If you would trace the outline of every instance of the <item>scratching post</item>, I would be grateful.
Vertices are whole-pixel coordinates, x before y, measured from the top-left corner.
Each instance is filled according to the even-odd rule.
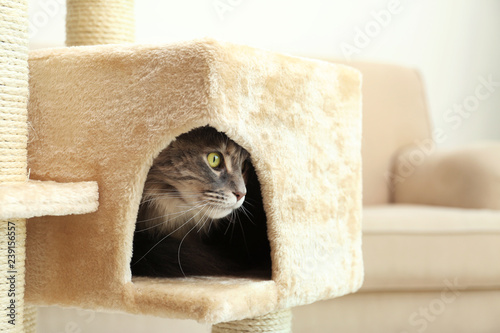
[[[28,265],[26,257],[27,218],[49,214],[53,215],[80,214],[95,211],[98,205],[97,184],[93,182],[65,184],[29,180],[27,173],[28,113],[27,108],[29,91],[28,44],[28,16],[26,0],[0,0],[0,159],[0,270],[1,274],[0,293],[0,306],[2,313],[0,321],[0,332],[35,332],[36,308],[27,304],[25,294],[25,272]]]
[[[66,46],[110,44],[131,43],[135,41],[134,9],[134,0],[67,0],[66,33]]]
[[[0,118],[0,185],[5,186],[3,191],[7,192],[10,184],[21,183],[27,181],[27,111],[28,89],[28,35],[27,0],[0,0],[0,7]],[[0,332],[34,332],[35,312],[24,303],[26,219],[12,218],[0,220],[0,268],[1,272],[0,295]]]

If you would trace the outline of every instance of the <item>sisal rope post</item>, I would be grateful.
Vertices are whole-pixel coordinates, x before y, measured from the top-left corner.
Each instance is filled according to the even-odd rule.
[[[67,0],[66,29],[66,46],[90,45],[132,43],[135,38],[134,0]]]
[[[229,322],[225,322],[217,324],[212,327],[212,333],[255,333],[259,332],[276,333],[290,333],[292,329],[292,313],[290,308],[270,313],[263,316]]]
[[[0,183],[26,182],[27,178],[27,140],[28,136],[27,123],[28,77],[28,21],[27,0],[0,0]],[[35,332],[35,326],[36,308],[24,304],[26,219],[12,219],[0,221],[0,269],[1,273],[0,282],[0,332]]]

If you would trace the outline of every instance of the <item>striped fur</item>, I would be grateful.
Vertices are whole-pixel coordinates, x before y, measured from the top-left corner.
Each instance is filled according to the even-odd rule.
[[[204,239],[211,229],[217,229],[219,221],[227,217],[234,220],[236,211],[241,209],[247,193],[246,180],[251,166],[248,152],[225,135],[209,127],[200,127],[180,136],[167,147],[155,160],[148,174],[139,211],[134,242],[134,257],[132,263],[132,270],[139,275],[177,276],[199,274],[222,274],[237,269],[234,264],[229,265],[222,250],[208,245]],[[220,166],[214,169],[208,164],[207,155],[213,152],[221,153],[222,159]],[[181,246],[183,256],[181,260]]]

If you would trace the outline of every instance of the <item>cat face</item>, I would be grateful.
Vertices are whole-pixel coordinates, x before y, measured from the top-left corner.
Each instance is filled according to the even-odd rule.
[[[180,136],[167,147],[155,160],[147,178],[143,195],[143,208],[146,220],[152,220],[147,225],[156,227],[163,232],[171,232],[178,228],[196,225],[200,229],[208,227],[213,220],[225,217],[243,205],[246,193],[245,176],[249,156],[248,152],[224,135],[209,127],[202,127]]]

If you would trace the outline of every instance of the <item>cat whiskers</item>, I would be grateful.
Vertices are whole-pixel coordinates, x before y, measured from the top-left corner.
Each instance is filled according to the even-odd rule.
[[[247,202],[245,201],[242,206],[237,209],[232,211],[231,214],[225,219],[229,222],[223,235],[226,235],[231,227],[231,240],[232,240],[236,226],[239,225],[243,239],[244,245],[248,255],[249,253],[245,232],[245,230],[242,221],[241,221],[239,212],[243,213],[248,221],[254,225],[255,225],[254,221],[252,220],[253,216],[249,210],[244,206]]]
[[[243,224],[240,219],[239,214],[236,214],[236,216],[238,220],[238,224],[240,227],[242,233],[244,245],[246,250],[247,254],[249,254],[248,246],[247,244],[245,232],[243,225]],[[251,223],[254,224],[249,217],[247,213],[245,213],[245,214]],[[241,211],[245,212],[244,209],[241,209]],[[243,208],[243,204],[242,206],[239,208]],[[233,231],[234,229],[236,227],[233,227]]]
[[[194,219],[197,215],[201,213],[202,209],[196,213],[196,214],[181,225],[174,230],[169,233],[165,236],[163,237],[157,242],[142,256],[134,263],[132,265],[136,264],[146,257],[152,250],[162,242],[173,234],[178,231]],[[193,228],[184,236],[183,240],[187,235]],[[194,225],[196,226],[199,222],[199,221]]]
[[[182,194],[176,191],[170,191],[166,190],[163,192],[147,193],[145,196],[145,200],[141,201],[140,205],[144,204],[163,198],[176,199],[174,198],[180,199],[195,198],[200,195],[199,194],[198,192],[186,193]]]
[[[229,217],[226,217],[226,218],[228,222],[227,228],[226,229],[224,233],[224,235],[226,235],[228,231],[232,224],[233,226],[233,230],[234,228],[234,220],[232,218],[233,213],[234,215],[234,210]]]
[[[148,222],[152,221],[156,219],[167,218],[166,220],[154,225],[151,227],[145,229],[137,230],[136,232],[148,230],[158,226],[169,221],[168,217],[172,217],[177,218],[190,212],[196,209],[198,209],[203,208],[206,204],[206,203],[203,199],[203,201],[194,202],[195,206],[188,205],[187,207],[191,207],[190,208],[183,211],[163,215],[147,219],[141,220],[136,222],[136,224]],[[201,203],[203,204],[198,204]]]
[[[244,206],[246,203],[246,202],[237,210],[240,211],[245,215],[249,222],[255,225],[254,221],[253,220],[254,217],[250,210]],[[249,202],[248,204],[251,206],[252,206]]]
[[[205,230],[205,226],[206,224],[209,220],[211,221],[209,227],[216,220],[210,217],[215,209],[217,208],[215,207],[206,205],[208,206],[208,207],[204,215],[200,220],[201,222],[204,218],[205,220],[197,232],[199,233],[200,231]],[[210,209],[210,213],[208,213],[209,211]],[[208,231],[207,232],[208,234]]]
[[[212,206],[212,207],[209,206],[208,209],[206,209],[204,214],[200,219],[184,236],[180,241],[177,253],[178,261],[179,268],[183,276],[186,277],[186,275],[182,267],[181,258],[181,248],[184,241],[189,234],[201,223],[202,223],[201,227],[199,228],[198,232],[203,229],[204,226],[209,219],[211,214],[208,214],[208,211],[211,209],[211,213],[216,208]],[[205,205],[208,206],[208,203]],[[201,209],[200,212],[202,211]]]
[[[246,197],[244,203],[244,205],[247,205],[253,208],[255,208],[255,204],[253,204],[257,202],[255,199],[252,199],[248,197]],[[252,203],[253,201],[254,203]]]

